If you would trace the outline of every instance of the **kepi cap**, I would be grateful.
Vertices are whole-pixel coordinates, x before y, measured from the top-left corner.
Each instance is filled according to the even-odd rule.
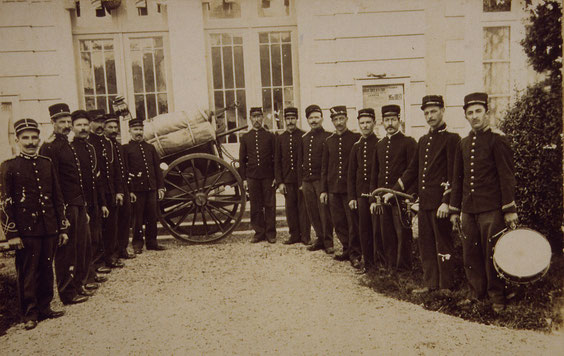
[[[422,98],[422,101],[421,110],[423,110],[428,106],[438,106],[442,108],[444,107],[444,101],[442,96],[440,95],[427,95]]]
[[[24,118],[19,120],[14,123],[14,128],[16,136],[17,136],[22,132],[28,130],[33,130],[37,132],[38,133],[40,133],[39,127],[38,123],[34,120],[30,118]]]
[[[358,111],[358,115],[357,118],[359,119],[362,117],[369,117],[373,119],[375,119],[375,113],[374,109],[370,108],[363,108]]]
[[[89,110],[87,113],[90,119],[90,121],[104,121],[105,113],[105,111],[101,109],[92,109],[94,110]]]
[[[105,119],[104,124],[106,124],[110,123],[115,122],[119,124],[119,120],[118,116],[114,113],[110,113],[105,115]]]
[[[401,109],[399,105],[392,104],[390,105],[386,105],[382,106],[381,113],[382,111],[382,117],[391,116],[399,116]]]
[[[305,109],[306,118],[308,118],[309,117],[311,113],[316,112],[320,112],[318,113],[322,114],[322,110],[321,109],[318,105],[314,104],[310,105]]]
[[[284,109],[284,117],[297,117],[298,115],[298,109],[294,107],[288,107]]]
[[[70,110],[68,105],[64,103],[57,103],[57,104],[50,105],[48,109],[49,109],[50,119],[53,121],[60,117],[66,116],[70,116],[71,115]]]
[[[465,111],[467,107],[474,104],[479,104],[483,105],[488,111],[488,94],[483,92],[475,92],[470,94],[469,94],[464,97],[464,104],[463,108]]]
[[[339,115],[345,115],[346,117],[347,113],[346,106],[342,105],[338,105],[340,106],[334,106],[331,108],[330,109],[330,117],[332,118]]]
[[[83,118],[88,120],[89,122],[90,120],[90,118],[88,114],[85,110],[75,110],[71,115],[72,122],[74,123],[75,120]]]
[[[263,115],[263,112],[261,107],[251,107],[250,110],[250,116],[257,115]]]
[[[136,127],[143,127],[144,125],[143,120],[141,119],[131,119],[129,122],[129,128]]]

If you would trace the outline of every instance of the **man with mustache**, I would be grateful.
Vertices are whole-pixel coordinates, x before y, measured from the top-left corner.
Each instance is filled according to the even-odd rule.
[[[16,249],[15,259],[20,310],[25,323],[24,327],[28,330],[35,328],[39,320],[49,318],[57,318],[64,315],[63,311],[52,310],[50,306],[54,293],[53,258],[57,245],[62,246],[68,242],[67,230],[68,226],[64,210],[64,202],[54,167],[49,158],[37,155],[38,145],[40,141],[38,123],[34,120],[26,118],[17,121],[14,125],[17,143],[20,149],[20,154],[14,158],[4,161],[0,167],[0,222],[10,246]]]
[[[270,243],[276,243],[276,233],[275,224],[276,214],[274,170],[275,135],[267,130],[263,127],[263,115],[262,108],[253,106],[250,110],[250,119],[253,127],[247,132],[241,136],[239,155],[239,160],[240,164],[239,171],[242,178],[248,188],[250,201],[251,213],[251,224],[255,232],[251,242],[255,243],[266,239]]]
[[[284,117],[286,124],[286,130],[277,137],[275,155],[275,174],[276,180],[279,184],[278,188],[279,192],[285,196],[285,209],[289,230],[290,237],[283,244],[292,244],[301,242],[307,245],[310,243],[310,234],[311,228],[307,214],[303,214],[306,208],[303,197],[303,193],[299,190],[297,173],[298,169],[298,150],[304,131],[297,128],[298,114],[297,108],[293,107],[284,108]]]
[[[493,250],[496,241],[490,238],[506,227],[515,228],[518,220],[515,198],[515,188],[516,182],[514,174],[513,155],[508,141],[501,132],[490,128],[487,94],[479,92],[465,95],[463,109],[472,129],[468,136],[462,139],[457,146],[455,157],[453,190],[450,201],[451,223],[461,225],[465,239],[462,240],[464,268],[472,293],[471,298],[477,299],[489,296],[494,312],[499,313],[504,309],[506,301],[504,293],[505,285],[503,281],[498,275],[493,264]]]
[[[123,194],[116,194],[117,216],[117,244],[115,252],[117,254],[116,258],[130,259],[135,258],[135,254],[129,252],[127,249],[129,243],[131,216],[131,201],[129,191],[127,184],[128,180],[128,170],[125,164],[125,160],[123,146],[116,140],[119,133],[119,117],[115,114],[111,113],[106,115],[104,126],[104,135],[109,138],[114,148],[114,155],[117,161],[118,173],[120,178]]]
[[[377,188],[392,188],[409,164],[417,148],[417,142],[412,138],[404,135],[400,130],[400,107],[396,105],[386,105],[381,108],[383,122],[386,132],[386,136],[378,142],[373,160],[370,187],[371,192]],[[393,270],[410,268],[410,261],[412,234],[411,230],[403,220],[399,203],[393,199],[391,205],[385,204],[378,205],[375,201],[371,205],[371,212],[376,215],[375,224],[376,232],[374,233],[377,258],[382,262],[383,266]]]
[[[324,130],[322,125],[323,117],[322,110],[318,105],[312,104],[306,108],[305,112],[308,123],[311,128],[309,132],[302,136],[302,141],[298,151],[298,183],[303,193],[308,216],[316,234],[316,240],[306,249],[313,251],[324,249],[327,254],[334,254],[333,236],[333,228],[329,210],[326,204],[321,204],[320,195],[322,193],[321,174],[321,168],[323,149],[326,138],[331,134]]]
[[[128,187],[130,194],[130,198],[133,205],[132,211],[133,217],[133,234],[132,245],[136,254],[141,254],[145,244],[147,250],[161,251],[167,249],[157,243],[157,200],[163,200],[165,193],[164,180],[162,172],[160,168],[160,160],[157,152],[154,146],[144,141],[143,130],[144,122],[140,119],[133,119],[129,121],[129,130],[131,137],[130,142],[123,146],[124,150],[125,165],[129,170],[129,180]],[[143,225],[145,225],[145,240],[143,237]]]
[[[347,129],[348,116],[347,115],[346,106],[335,106],[330,109],[332,122],[336,131],[326,139],[323,150],[321,172],[321,189],[320,200],[322,204],[329,205],[333,225],[336,233],[343,247],[342,253],[334,256],[334,260],[341,261],[349,260],[353,267],[360,268],[360,259],[361,255],[358,231],[358,218],[356,212],[350,209],[347,193],[347,181],[349,157],[353,144],[359,140],[360,135]]]
[[[93,217],[100,215],[99,211],[107,212],[105,197],[101,183],[100,174],[95,149],[87,140],[90,133],[90,121],[87,112],[83,110],[76,110],[71,114],[74,137],[71,144],[75,151],[79,162],[87,213],[89,217],[89,226],[87,238],[82,243],[77,243],[77,272],[75,279],[82,282],[84,289],[90,291],[98,288],[96,280],[100,281],[105,278],[96,275],[96,266],[93,260],[94,252],[98,250],[101,243],[99,221]],[[82,294],[87,295],[90,293],[83,290]]]
[[[121,268],[125,266],[117,257],[117,218],[116,201],[120,199],[123,200],[123,194],[122,183],[120,177],[118,164],[115,153],[115,149],[111,141],[104,134],[104,127],[105,117],[104,110],[89,110],[90,120],[90,129],[91,133],[88,137],[88,141],[94,146],[97,155],[100,172],[101,185],[104,192],[107,211],[102,211],[102,236],[103,254],[99,262],[100,266],[97,271],[102,273],[106,273],[110,272],[110,268]]]
[[[86,210],[86,203],[83,190],[82,176],[80,170],[80,163],[74,149],[68,141],[68,135],[71,130],[71,115],[68,105],[61,103],[50,105],[49,110],[54,133],[40,148],[40,154],[49,157],[53,163],[58,180],[61,187],[66,208],[66,216],[70,224],[68,231],[69,240],[67,244],[58,248],[55,257],[55,271],[59,296],[64,305],[85,302],[89,297],[79,294],[84,293],[81,281],[75,277],[85,272],[77,269],[77,245],[82,245],[88,237],[88,218]]]
[[[423,96],[421,108],[424,112],[425,119],[430,128],[429,132],[420,138],[417,151],[407,168],[394,186],[393,190],[408,191],[415,188],[419,198],[418,226],[419,234],[419,249],[423,272],[424,288],[414,289],[413,293],[425,293],[431,290],[441,289],[446,290],[452,288],[454,283],[453,247],[451,235],[452,225],[449,220],[449,204],[453,176],[454,154],[460,138],[459,134],[448,132],[443,116],[445,111],[443,97],[439,95]],[[394,196],[388,193],[384,197],[385,203]]]
[[[370,199],[362,196],[372,191],[370,188],[373,157],[378,139],[374,132],[375,122],[375,113],[373,108],[365,108],[358,111],[358,122],[361,133],[361,137],[352,147],[349,159],[348,178],[348,187],[349,209],[357,211],[358,217],[360,246],[362,255],[362,267],[361,272],[365,273],[374,267],[374,245],[373,236],[372,217],[370,213]]]

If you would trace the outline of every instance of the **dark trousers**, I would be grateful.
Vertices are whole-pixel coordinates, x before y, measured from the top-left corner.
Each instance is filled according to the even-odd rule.
[[[408,222],[402,222],[401,211],[394,200],[391,205],[387,204],[383,205],[383,214],[378,216],[379,220],[378,224],[380,231],[380,235],[383,258],[384,265],[388,268],[393,269],[408,269],[410,266],[410,261],[412,234],[411,229],[402,225]]]
[[[372,222],[372,216],[370,210],[370,202],[368,198],[360,197],[357,201],[359,224],[359,237],[362,256],[365,268],[370,268],[374,267],[374,238]]]
[[[24,248],[16,251],[15,261],[17,276],[17,283],[20,306],[21,313],[25,321],[38,319],[40,313],[48,311],[54,294],[53,285],[54,281],[53,264],[53,258],[58,240],[57,235],[50,235],[39,237],[26,237],[22,238]]]
[[[285,183],[286,190],[285,199],[285,211],[289,228],[290,240],[297,242],[302,242],[307,245],[310,241],[311,225],[306,210],[303,194],[296,183]]]
[[[75,206],[69,205],[66,210],[70,226],[68,230],[68,234],[69,240],[66,244],[57,248],[55,256],[55,271],[57,279],[57,286],[60,298],[62,302],[67,302],[76,296],[78,289],[82,287],[88,276],[91,260],[89,259],[88,248],[90,244],[90,230],[87,221],[86,207],[82,206]]]
[[[100,208],[96,206],[89,206],[87,210],[88,214],[90,218],[89,224],[91,240],[90,249],[91,261],[88,276],[88,282],[94,282],[94,278],[96,275],[96,268],[100,267],[103,263],[103,247],[101,239],[102,227],[100,211],[99,210]]]
[[[476,214],[462,213],[461,221],[464,237],[462,242],[464,267],[466,275],[474,298],[482,298],[488,295],[493,303],[505,303],[504,290],[505,284],[501,278],[499,278],[493,264],[493,249],[496,243],[490,238],[505,228],[503,216],[501,210],[495,210]]]
[[[117,207],[117,251],[119,255],[123,255],[127,254],[127,248],[129,243],[132,208],[129,192],[125,192],[124,197],[123,205]]]
[[[454,280],[453,245],[451,236],[452,226],[448,218],[440,219],[436,217],[437,209],[427,210],[420,209],[418,213],[419,243],[420,256],[423,270],[423,280],[424,286],[432,289],[443,288],[452,288]]]
[[[134,221],[132,245],[134,249],[142,249],[144,244],[148,247],[153,247],[157,245],[157,190],[150,190],[152,191],[134,192],[136,196],[136,202],[132,204],[133,218]],[[145,225],[145,241],[143,237],[143,225]]]
[[[327,205],[321,204],[320,200],[321,188],[321,182],[319,181],[303,182],[302,185],[302,190],[304,197],[307,213],[312,226],[316,234],[316,239],[313,245],[322,246],[325,248],[333,247],[333,227],[331,221],[331,215]]]
[[[106,195],[107,207],[109,213],[107,217],[102,220],[102,240],[104,253],[103,258],[104,263],[109,266],[117,259],[117,229],[118,215],[117,208],[115,204],[115,197],[110,195]]]
[[[276,230],[275,226],[276,222],[276,214],[275,191],[273,185],[273,179],[257,179],[247,178],[250,201],[250,219],[252,228],[255,232],[254,239],[260,240],[276,238]]]
[[[332,223],[334,227],[335,232],[343,247],[343,254],[349,256],[350,260],[360,258],[361,254],[360,242],[358,234],[358,217],[356,212],[350,209],[348,202],[349,202],[347,193],[329,193],[328,198],[329,208],[331,212]]]

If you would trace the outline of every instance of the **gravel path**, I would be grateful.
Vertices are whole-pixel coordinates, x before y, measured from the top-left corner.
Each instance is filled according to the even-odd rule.
[[[163,243],[170,249],[162,252],[150,251],[127,263],[126,269],[112,271],[109,281],[87,303],[65,307],[66,315],[61,319],[42,321],[35,330],[25,331],[21,323],[13,327],[0,340],[0,354],[76,355],[155,354],[278,354],[329,355],[333,354],[414,355],[438,354],[475,355],[479,354],[550,355],[564,354],[564,337],[561,333],[549,335],[530,331],[518,331],[473,323],[435,312],[426,311],[422,307],[382,296],[359,284],[362,277],[354,274],[350,265],[334,261],[322,252],[308,252],[303,245],[251,244],[239,237],[232,237],[215,245],[188,246],[169,239]]]

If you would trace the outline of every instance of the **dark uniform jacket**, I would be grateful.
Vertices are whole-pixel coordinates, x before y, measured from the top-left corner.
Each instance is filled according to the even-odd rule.
[[[352,147],[349,160],[348,177],[348,196],[349,200],[356,200],[361,197],[362,194],[370,193],[371,191],[370,186],[373,158],[378,140],[377,136],[373,133],[366,138],[362,137]]]
[[[324,143],[327,137],[332,134],[321,128],[310,131],[302,136],[302,141],[298,151],[298,182],[301,186],[301,181],[313,182],[321,179],[321,169],[323,149]]]
[[[129,169],[129,192],[142,192],[160,189],[164,189],[164,181],[162,172],[160,168],[160,159],[154,146],[144,141],[139,142],[132,140],[129,143],[123,146],[125,160],[125,164]]]
[[[64,200],[67,205],[80,206],[85,206],[85,202],[82,187],[82,180],[80,171],[78,158],[74,149],[69,142],[67,136],[60,134],[55,134],[41,146],[39,153],[50,158],[54,166],[57,173],[57,178],[62,190]]]
[[[400,131],[390,137],[386,136],[378,142],[372,168],[370,188],[372,192],[375,188],[392,188],[397,181],[402,175],[410,163],[417,149],[417,142],[411,137],[406,136]],[[410,193],[415,192],[413,188]]]
[[[108,205],[105,199],[104,188],[102,184],[95,147],[85,139],[75,137],[71,144],[74,149],[80,164],[80,170],[82,179],[84,196],[87,206],[95,207]]]
[[[393,188],[394,190],[409,191],[412,185],[416,185],[418,195],[420,200],[419,204],[421,209],[429,210],[438,208],[443,203],[449,204],[452,182],[455,150],[460,138],[459,134],[447,132],[446,124],[444,124],[436,130],[431,130],[425,135],[420,138],[417,151],[406,170]]]
[[[65,217],[63,196],[60,189],[54,167],[50,159],[43,156],[30,156],[22,154],[14,158],[4,161],[0,167],[0,215],[1,223],[7,238],[22,237],[37,237],[57,234],[67,232],[68,222]]]
[[[291,133],[286,131],[279,135],[278,136],[276,141],[275,158],[275,176],[278,183],[298,183],[298,159],[299,149],[304,131],[296,129]]]
[[[123,193],[128,194],[129,175],[124,154],[124,147],[115,139],[110,139],[113,145],[117,164],[119,179]]]
[[[457,147],[455,158],[453,188],[450,203],[451,212],[457,213],[461,210],[466,213],[475,214],[500,209],[505,213],[516,212],[515,196],[515,187],[516,183],[513,164],[513,155],[508,142],[502,134],[495,132],[489,128],[481,132],[471,131],[469,135],[461,140]]]
[[[327,138],[323,149],[321,173],[322,192],[347,194],[347,181],[349,158],[353,144],[358,141],[360,137],[360,133],[354,133],[347,129],[343,134],[339,135],[335,132]]]
[[[274,178],[274,165],[275,143],[276,139],[274,134],[261,127],[259,130],[252,129],[241,136],[239,155],[240,165],[239,171],[243,180],[248,178],[255,179],[270,179]]]
[[[98,164],[100,172],[102,185],[106,194],[113,197],[117,193],[123,193],[122,183],[120,177],[118,165],[115,155],[115,149],[113,144],[110,139],[103,135],[90,134],[88,140],[95,148],[98,158]]]

